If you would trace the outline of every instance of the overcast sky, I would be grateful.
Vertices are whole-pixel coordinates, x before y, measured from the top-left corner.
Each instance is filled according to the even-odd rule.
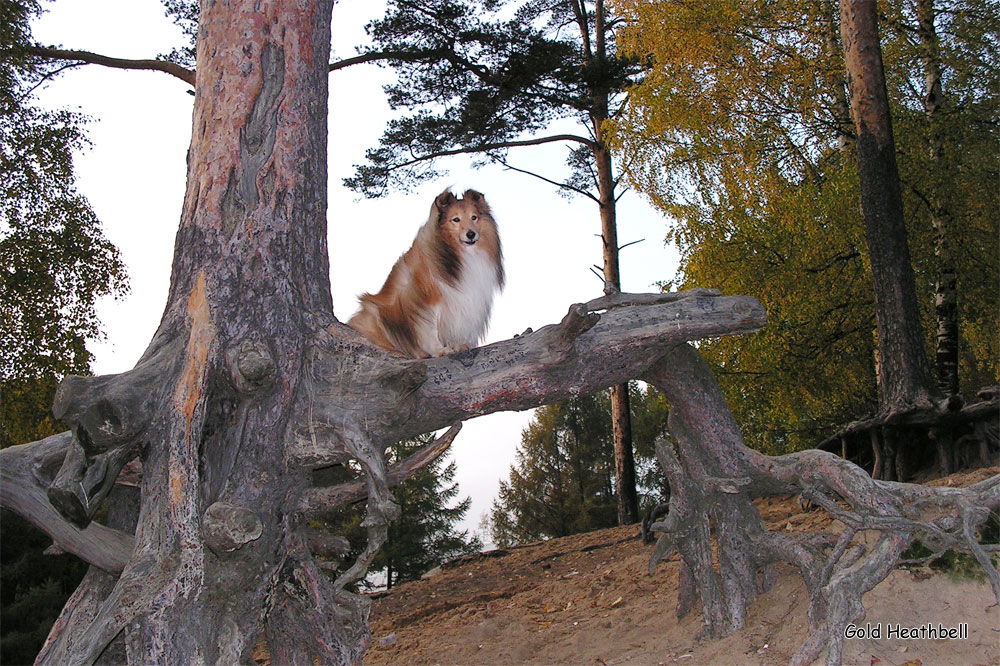
[[[487,343],[560,320],[571,304],[600,296],[602,283],[588,268],[602,262],[597,205],[581,196],[568,201],[541,180],[495,167],[473,170],[470,159],[459,157],[445,163],[451,174],[410,194],[397,193],[380,200],[362,200],[341,183],[364,158],[364,149],[375,146],[391,113],[381,87],[393,74],[373,65],[360,65],[330,74],[329,239],[334,310],[345,321],[355,310],[358,293],[378,290],[397,257],[408,248],[435,195],[449,186],[460,191],[472,186],[484,193],[498,220],[506,260],[507,288],[496,300]],[[38,93],[44,106],[76,108],[93,118],[88,131],[93,146],[77,157],[78,184],[103,223],[106,235],[120,249],[131,279],[131,294],[123,300],[101,302],[98,308],[108,340],[88,346],[95,354],[94,372],[102,375],[132,369],[155,331],[166,300],[174,240],[183,198],[193,99],[185,83],[162,73],[121,71],[91,65],[70,70]],[[34,24],[34,36],[43,43],[127,58],[151,58],[182,43],[180,31],[165,17],[159,0],[59,0],[43,4],[50,11]],[[474,530],[496,496],[499,480],[506,477],[531,412],[506,412],[468,421],[452,447],[461,493],[474,499],[464,526]],[[665,219],[636,194],[627,193],[618,204],[619,244],[647,239],[622,251],[621,274],[624,291],[654,291],[653,282],[673,278],[677,263],[676,251],[664,247]],[[384,3],[371,0],[340,0],[333,9],[333,57],[350,57],[364,38],[363,24],[383,14]],[[511,162],[562,180],[567,147],[552,145],[511,152]]]

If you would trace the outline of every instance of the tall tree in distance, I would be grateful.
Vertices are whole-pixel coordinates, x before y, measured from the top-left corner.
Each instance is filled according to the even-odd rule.
[[[612,437],[607,394],[578,397],[568,401],[545,406],[537,410],[531,422],[525,430],[507,481],[501,481],[498,497],[494,501],[490,515],[490,531],[494,542],[501,547],[610,527],[616,524],[616,502],[613,489]]]
[[[454,481],[456,465],[453,459],[446,464],[440,457],[395,489],[394,497],[400,508],[400,516],[389,524],[386,542],[373,561],[372,570],[385,570],[387,589],[400,582],[415,580],[434,566],[459,556],[480,551],[482,544],[476,536],[457,530],[456,525],[465,516],[471,505],[471,497],[466,497],[453,506],[449,506],[459,495],[459,486]],[[401,442],[391,447],[390,462],[400,462],[432,442],[432,435],[414,440]]]
[[[417,2],[391,2],[386,17],[369,25],[374,51],[400,55],[385,60],[399,74],[398,82],[386,87],[391,107],[411,113],[391,121],[378,147],[367,152],[368,160],[346,184],[368,196],[383,196],[393,187],[405,188],[443,175],[435,166],[442,157],[474,153],[487,161],[539,178],[559,188],[560,193],[587,197],[596,203],[600,214],[604,284],[608,293],[621,289],[615,202],[621,197],[620,183],[605,136],[605,121],[617,114],[626,88],[639,72],[636,59],[619,56],[613,35],[618,22],[610,15],[603,0],[511,3],[476,0],[421,0]],[[612,389],[618,521],[623,525],[639,518],[627,385]],[[568,144],[570,175],[563,180],[512,164],[510,150],[552,143]],[[565,123],[564,119],[575,121],[575,130]],[[499,18],[513,9],[513,18]]]

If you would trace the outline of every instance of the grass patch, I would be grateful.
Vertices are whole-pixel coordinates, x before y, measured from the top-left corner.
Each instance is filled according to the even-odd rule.
[[[979,581],[986,581],[986,576],[981,565],[972,554],[951,550],[947,550],[934,559],[925,562],[921,562],[932,556],[934,551],[916,538],[907,550],[901,554],[901,561],[913,564],[918,563],[926,564],[932,570],[948,574],[958,578]],[[987,521],[980,526],[977,535],[980,543],[984,545],[991,545],[1000,543],[1000,514],[992,511]],[[990,557],[994,567],[998,567],[1000,560],[1000,555],[994,553]]]

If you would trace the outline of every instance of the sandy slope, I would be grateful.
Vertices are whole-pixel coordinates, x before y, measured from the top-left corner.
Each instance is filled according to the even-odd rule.
[[[375,599],[371,615],[373,644],[365,656],[364,664],[779,664],[785,664],[806,636],[807,599],[802,581],[790,567],[782,570],[778,583],[753,606],[744,631],[717,641],[697,641],[701,621],[698,609],[679,621],[675,615],[678,564],[675,558],[648,574],[649,547],[641,544],[636,527],[612,529],[522,546],[491,557],[482,556],[454,566],[431,578],[402,585]],[[882,629],[882,638],[846,640],[844,664],[1000,664],[1000,612],[988,584],[925,571],[897,571],[865,597],[869,623]],[[826,521],[823,511],[801,512],[792,499],[761,501],[760,510],[771,529],[811,530]],[[886,635],[891,625],[917,626],[931,623],[952,627],[968,623],[968,639],[889,640]],[[965,485],[1000,472],[1000,467],[956,476],[938,483]]]

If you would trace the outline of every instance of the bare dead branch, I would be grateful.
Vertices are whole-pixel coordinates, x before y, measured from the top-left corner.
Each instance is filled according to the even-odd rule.
[[[364,481],[358,480],[326,488],[315,488],[305,494],[299,508],[306,517],[313,518],[327,513],[343,506],[361,501],[366,497],[367,492]],[[443,434],[405,459],[388,467],[386,472],[388,487],[394,487],[405,481],[439,457],[450,447],[461,428],[461,423],[456,423]]]
[[[195,86],[195,72],[170,61],[154,59],[141,59],[137,60],[116,58],[81,50],[69,50],[38,46],[28,48],[28,53],[39,58],[50,60],[68,61],[91,64],[95,64],[118,69],[156,71],[162,72],[180,79],[191,86]]]
[[[304,531],[310,553],[315,556],[336,557],[343,556],[350,552],[350,543],[346,538],[339,536],[330,534],[329,532],[317,529],[308,529],[307,527]]]
[[[368,496],[365,518],[360,525],[367,528],[367,543],[357,559],[348,569],[339,575],[334,584],[335,590],[344,590],[346,586],[355,582],[366,574],[368,567],[387,537],[389,523],[399,515],[399,507],[393,500],[389,487],[386,474],[385,463],[382,452],[359,427],[350,422],[344,425],[344,441],[350,454],[362,467],[365,473]]]
[[[589,302],[585,306],[588,312],[596,312],[613,308],[635,305],[644,305],[674,302],[681,298],[700,297],[712,297],[722,295],[717,289],[696,288],[679,292],[672,292],[637,294],[633,293],[619,292],[602,296]]]
[[[404,168],[443,157],[466,154],[488,153],[492,151],[518,147],[542,145],[550,143],[565,142],[574,142],[593,147],[594,142],[588,138],[572,134],[560,134],[520,140],[513,140],[482,144],[434,152],[419,156],[387,168],[388,172]]]
[[[505,169],[534,177],[558,188],[564,190],[578,194],[590,199],[598,204],[600,199],[590,192],[579,187],[574,186],[564,182],[559,182],[537,173],[529,170],[514,166],[499,155],[495,154],[489,154],[490,159],[497,163],[501,164]]]
[[[162,377],[176,362],[178,346],[177,341],[157,347],[132,370],[122,374],[97,377],[68,376],[61,381],[54,400],[53,415],[71,425],[73,435],[64,451],[58,472],[45,479],[49,484],[48,497],[53,506],[66,518],[79,527],[85,527],[113,486],[122,467],[137,455],[141,436],[147,427],[163,387]]]
[[[660,355],[685,340],[754,331],[765,325],[766,312],[754,298],[710,296],[697,292],[685,298],[656,295],[652,299],[672,301],[613,308],[596,319],[582,311],[560,323],[509,340],[439,358],[420,360],[404,360],[368,345],[349,329],[334,330],[316,340],[310,373],[314,385],[311,423],[301,425],[289,450],[293,458],[317,468],[344,460],[344,448],[336,437],[315,438],[309,430],[336,429],[343,413],[357,411],[357,401],[345,405],[335,389],[349,382],[361,387],[371,386],[371,377],[385,373],[391,367],[420,366],[427,379],[416,391],[375,394],[375,387],[364,393],[364,412],[359,418],[384,424],[383,435],[387,441],[398,441],[479,415],[504,410],[520,410],[611,386],[641,375]],[[338,359],[348,349],[355,360],[349,366]]]
[[[355,65],[373,62],[390,61],[416,62],[440,60],[452,52],[450,49],[439,49],[411,50],[389,50],[365,53],[329,63],[329,72],[337,71]]]
[[[0,451],[0,505],[14,511],[27,519],[48,535],[58,547],[107,572],[118,573],[123,570],[134,548],[134,539],[131,535],[93,523],[82,529],[75,527],[53,508],[46,495],[46,486],[42,485],[37,477],[44,460],[59,464],[70,444],[72,433],[64,432],[37,442],[7,448]]]

